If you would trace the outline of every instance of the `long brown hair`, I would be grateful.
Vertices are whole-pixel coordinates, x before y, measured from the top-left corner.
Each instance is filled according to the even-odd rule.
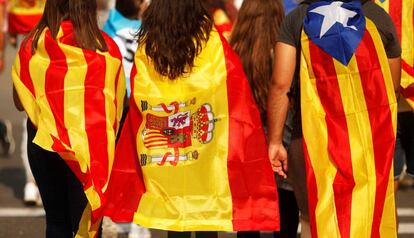
[[[249,80],[253,93],[255,99],[258,105],[260,112],[265,113],[267,101],[268,88],[271,82],[273,62],[272,57],[272,52],[274,48],[279,28],[284,17],[284,13],[283,6],[280,0],[244,0],[239,12],[239,14],[230,39],[230,43],[239,56],[243,65],[246,75]]]
[[[47,0],[42,18],[33,30],[29,34],[26,39],[32,38],[32,50],[33,54],[37,50],[38,41],[44,29],[48,28],[53,38],[56,38],[59,31],[61,22],[65,20],[71,21],[73,25],[75,41],[78,47],[94,51],[98,49],[102,51],[107,51],[108,49],[105,41],[99,29],[97,22],[97,5],[96,0]]]
[[[171,79],[175,79],[184,74],[190,73],[194,65],[194,58],[201,52],[203,44],[208,41],[210,32],[213,24],[208,12],[205,8],[200,0],[152,0],[150,4],[143,15],[141,28],[138,33],[138,42],[141,46],[145,45],[145,50],[146,54],[153,62],[155,70],[160,74]]]

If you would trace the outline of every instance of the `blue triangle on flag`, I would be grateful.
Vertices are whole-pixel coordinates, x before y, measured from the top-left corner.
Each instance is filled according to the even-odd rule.
[[[308,37],[313,42],[324,51],[336,59],[344,65],[348,65],[349,62],[357,49],[365,31],[366,24],[364,16],[361,9],[361,3],[358,1],[351,2],[323,1],[310,4],[304,20],[304,30]]]

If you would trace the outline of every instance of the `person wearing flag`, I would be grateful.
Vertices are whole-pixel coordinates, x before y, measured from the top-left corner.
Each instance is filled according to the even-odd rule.
[[[10,41],[9,39],[11,45],[17,46],[18,41],[17,37],[25,35],[31,31],[39,21],[42,15],[45,4],[45,0],[8,0],[8,32],[10,36]]]
[[[401,96],[399,99],[398,115],[397,132],[397,138],[394,159],[395,192],[398,190],[399,184],[404,167],[406,164],[406,171],[407,175],[414,178],[414,50],[413,46],[414,38],[414,0],[399,1],[377,0],[375,2],[390,14],[396,27],[398,37],[400,41],[402,49],[401,83],[400,84],[402,91]]]
[[[226,231],[279,230],[278,200],[274,178],[267,154],[266,142],[259,112],[253,98],[241,64],[235,53],[213,25],[213,21],[201,0],[152,0],[144,14],[138,37],[138,47],[131,76],[131,87],[130,108],[116,150],[116,159],[107,192],[108,203],[105,214],[115,221],[132,221],[145,227],[171,231],[168,237],[191,237],[191,231]],[[217,232],[210,232],[204,237],[217,237]],[[204,233],[199,233],[195,236],[200,237]]]
[[[268,112],[270,133],[269,157],[276,172],[286,172],[289,158],[288,175],[292,183],[301,213],[301,227],[312,227],[302,232],[302,237],[396,237],[395,214],[395,205],[393,187],[392,161],[395,141],[397,104],[395,95],[399,87],[401,50],[393,23],[389,15],[371,1],[329,1],[307,0],[285,18],[278,39],[275,56],[275,72],[269,94]],[[294,117],[293,139],[288,149],[289,157],[282,143],[283,131],[290,98],[293,101],[296,113]]]
[[[241,7],[229,41],[230,44],[238,55],[242,63],[244,71],[249,82],[255,101],[258,106],[263,126],[267,133],[267,118],[266,114],[267,98],[268,89],[272,78],[274,48],[276,44],[277,35],[284,16],[283,1],[279,0],[244,0]],[[287,200],[284,192],[280,190],[280,185],[278,188],[281,226],[280,229],[281,237],[296,237],[297,225],[291,224],[291,220],[294,216],[290,207],[285,201]],[[260,238],[260,231],[250,231],[248,232],[237,232],[237,238]],[[289,199],[290,203],[295,205],[294,195],[292,191],[292,195]],[[290,228],[294,235],[288,235]],[[278,237],[277,231],[273,236]],[[255,28],[255,31],[250,30]]]
[[[127,98],[129,99],[131,93],[130,84],[130,76],[134,60],[135,53],[138,47],[138,43],[135,36],[141,25],[142,14],[145,10],[148,4],[147,0],[118,0],[114,3],[115,7],[110,10],[108,18],[104,25],[103,30],[106,33],[114,40],[119,48],[123,58],[123,67],[126,80]],[[130,223],[128,231],[128,238],[150,238],[151,234],[149,230],[133,223]],[[125,106],[120,128],[122,126],[129,108],[128,101],[127,99]],[[117,225],[112,223],[116,228]],[[121,223],[125,226],[127,224]]]
[[[109,36],[99,30],[97,23],[97,9],[96,0],[47,0],[44,13],[39,23],[27,36],[21,45],[12,70],[15,103],[17,108],[26,112],[28,116],[28,152],[30,165],[39,188],[46,215],[46,237],[99,237],[99,228],[106,200],[103,194],[107,188],[114,158],[116,136],[122,112],[125,92],[125,81],[122,71],[122,57],[116,44]]]

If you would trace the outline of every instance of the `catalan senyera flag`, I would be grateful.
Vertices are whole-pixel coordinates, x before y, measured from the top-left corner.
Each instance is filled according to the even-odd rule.
[[[406,98],[408,103],[414,108],[414,44],[413,46],[414,38],[414,0],[376,0],[375,2],[383,8],[391,17],[395,25],[398,37],[399,37],[402,49],[402,54],[401,56],[402,60],[401,87],[403,88],[402,95]]]
[[[258,110],[250,91],[249,85],[237,56],[218,32],[214,29],[202,51],[196,58],[191,72],[171,81],[156,72],[152,63],[145,53],[145,46],[139,46],[135,59],[135,64],[131,78],[132,95],[130,101],[130,109],[116,149],[116,158],[108,192],[108,205],[106,214],[116,221],[132,221],[145,227],[176,231],[227,231],[250,230],[279,230],[278,198],[273,174],[267,153],[265,137]],[[119,202],[125,197],[131,198],[130,202]]]
[[[14,86],[28,116],[37,129],[34,143],[46,150],[58,153],[65,161],[82,183],[89,203],[88,208],[84,213],[77,237],[95,237],[99,222],[102,216],[102,209],[105,203],[105,199],[103,195],[107,188],[109,178],[113,163],[115,150],[115,140],[119,122],[122,114],[125,91],[125,79],[122,72],[122,57],[116,45],[109,36],[103,34],[109,48],[108,52],[98,52],[78,48],[74,39],[72,23],[68,21],[64,21],[55,40],[48,29],[44,30],[39,40],[37,50],[32,54],[30,38],[26,45],[22,44],[13,67],[12,75]]]
[[[26,34],[30,32],[39,21],[43,13],[45,2],[45,0],[8,0],[8,32],[12,34]]]
[[[302,43],[300,73],[302,121],[307,177],[308,197],[312,237],[347,238],[359,237],[364,238],[388,238],[397,237],[392,166],[395,140],[397,104],[386,54],[378,31],[374,23],[363,16],[359,2],[321,2],[310,4],[305,19],[301,42]]]

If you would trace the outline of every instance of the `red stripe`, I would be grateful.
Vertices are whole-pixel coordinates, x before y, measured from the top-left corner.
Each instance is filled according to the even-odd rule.
[[[402,94],[404,97],[404,98],[412,100],[414,100],[414,87],[413,85],[409,87],[406,87],[408,88],[402,90]]]
[[[84,55],[88,68],[84,84],[85,84],[84,102],[85,108],[85,126],[89,144],[89,147],[91,172],[94,176],[94,184],[99,190],[106,184],[108,173],[108,148],[107,127],[106,123],[107,117],[105,104],[106,100],[104,92],[106,76],[106,61],[104,56],[84,49]]]
[[[328,135],[328,152],[330,156],[337,168],[337,173],[333,185],[335,203],[339,229],[342,238],[350,238],[351,213],[352,207],[352,193],[355,183],[353,176],[352,163],[350,147],[350,140],[347,125],[346,117],[343,106],[340,89],[334,64],[333,58],[322,50],[316,45],[311,40],[309,44],[310,50],[310,55],[314,73],[316,78],[316,84],[320,100],[326,113],[326,120]]]
[[[389,3],[389,14],[391,17],[394,23],[396,29],[397,35],[401,44],[402,36],[402,10],[403,0],[390,0]]]
[[[393,159],[395,138],[388,96],[379,58],[375,52],[377,52],[372,38],[368,31],[366,31],[362,42],[356,52],[356,58],[360,71],[361,79],[370,120],[375,160],[376,176],[376,184],[377,188],[376,192],[375,203],[374,218],[371,237],[375,238],[380,236],[380,226],[388,183]]]
[[[233,229],[237,231],[240,230],[279,230],[279,212],[277,194],[275,186],[274,176],[269,162],[266,143],[259,113],[251,93],[249,86],[238,57],[230,47],[224,38],[221,36],[227,72],[227,90],[229,115],[228,148],[228,159],[227,168],[230,188],[232,196],[233,214]]]
[[[138,156],[139,152],[136,146],[136,139],[139,134],[139,128],[142,122],[142,116],[136,104],[133,96],[130,96],[130,108],[121,132],[121,135],[116,148],[116,154],[110,181],[106,195],[108,198],[108,203],[106,207],[105,215],[110,216],[113,221],[122,222],[129,222],[133,219],[134,214],[137,210],[142,195],[145,191],[144,181],[141,168],[137,162],[139,160]],[[131,87],[133,93],[134,91],[134,87],[133,80],[137,72],[136,68],[134,64],[131,76]]]
[[[311,163],[309,154],[306,143],[307,142],[303,141],[303,146],[306,168],[306,176],[307,182],[308,198],[309,212],[312,238],[313,237],[318,237],[317,234],[318,234],[316,220],[316,209],[318,201],[318,195],[317,184],[315,175],[314,170]]]
[[[34,28],[41,18],[43,14],[22,15],[11,13],[9,13],[8,18],[8,32],[12,34],[21,34],[23,35],[28,33]]]
[[[36,95],[30,72],[29,64],[32,57],[31,49],[32,39],[31,37],[27,42],[25,46],[22,45],[21,49],[19,51],[20,66],[20,70],[19,74],[20,80],[31,93],[35,99]]]
[[[50,60],[50,64],[46,72],[45,87],[45,91],[48,102],[54,117],[55,121],[56,128],[59,136],[60,141],[70,147],[70,142],[67,130],[65,125],[64,116],[65,107],[64,102],[64,82],[68,69],[65,53],[64,55],[63,51],[59,47],[56,41],[52,38],[50,30],[47,30],[45,37],[45,48],[49,56]]]
[[[404,59],[402,59],[401,64],[402,68],[406,73],[412,77],[414,77],[414,68],[409,65]]]

